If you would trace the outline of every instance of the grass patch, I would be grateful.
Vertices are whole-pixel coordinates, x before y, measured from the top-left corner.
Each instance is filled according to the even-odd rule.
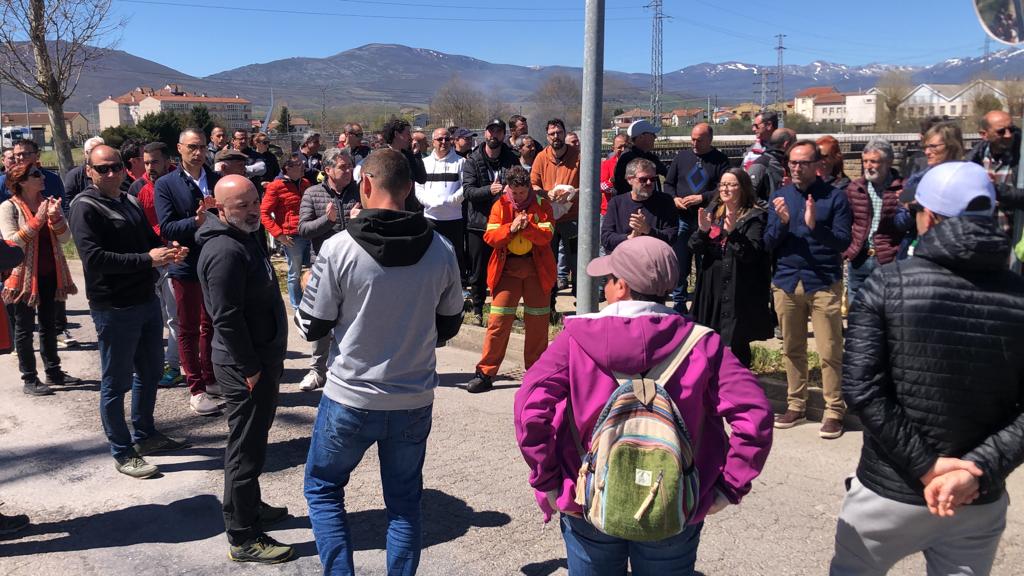
[[[786,380],[786,375],[783,356],[781,350],[773,350],[757,345],[751,345],[751,370],[760,375],[772,377],[782,380]],[[808,383],[812,386],[821,386],[822,381],[821,374],[821,363],[819,355],[815,352],[809,350],[808,355],[809,370],[808,375]]]
[[[39,160],[41,165],[46,168],[56,170],[58,165],[57,155],[54,150],[41,150]],[[82,148],[72,148],[73,165],[79,165],[84,163],[84,153]]]
[[[549,342],[559,335],[563,328],[563,313],[556,313],[556,321],[554,324],[548,323],[548,336]],[[516,312],[512,327],[512,333],[519,334],[525,334],[525,326],[523,322],[523,316],[524,312],[522,306],[518,306]],[[477,326],[471,311],[471,303],[467,300],[464,307],[463,324]],[[490,313],[490,304],[484,304],[483,309],[483,314],[485,326]]]

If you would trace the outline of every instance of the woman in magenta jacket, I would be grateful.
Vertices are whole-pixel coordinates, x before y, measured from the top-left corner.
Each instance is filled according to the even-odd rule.
[[[676,351],[695,324],[662,304],[665,295],[674,288],[679,269],[673,252],[666,243],[645,236],[623,242],[611,255],[593,260],[586,270],[592,276],[606,276],[605,294],[609,304],[603,311],[567,319],[563,330],[539,360],[527,371],[515,400],[515,430],[522,454],[531,469],[529,479],[546,522],[555,511],[561,512],[561,528],[566,542],[569,574],[626,574],[627,558],[635,576],[656,573],[660,575],[692,574],[703,519],[730,504],[738,504],[762,469],[772,442],[772,413],[767,399],[753,374],[739,363],[714,332],[703,338],[664,386],[678,407],[691,436],[700,487],[698,509],[688,528],[668,542],[642,543],[617,539],[597,531],[581,518],[582,510],[575,502],[575,485],[581,460],[565,418],[566,397],[571,395],[574,419],[585,449],[589,449],[590,437],[603,406],[618,385],[611,373],[641,374]],[[666,566],[665,554],[673,555]]]

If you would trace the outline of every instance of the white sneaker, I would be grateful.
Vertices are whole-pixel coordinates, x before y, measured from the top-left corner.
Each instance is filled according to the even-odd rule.
[[[204,416],[213,415],[219,413],[223,406],[223,402],[212,399],[206,392],[192,395],[189,401],[190,408],[199,415]]]
[[[223,397],[223,391],[219,383],[210,383],[206,385],[205,390],[206,394],[218,398],[218,399]]]
[[[310,370],[300,383],[300,390],[307,391],[316,390],[324,385],[325,377],[313,370]]]

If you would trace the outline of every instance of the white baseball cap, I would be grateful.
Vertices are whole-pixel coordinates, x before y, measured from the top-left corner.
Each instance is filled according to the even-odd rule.
[[[647,120],[638,120],[631,123],[627,130],[627,135],[631,138],[639,136],[645,133],[649,133],[656,134],[660,131],[660,127],[657,127]]]
[[[935,166],[928,170],[921,180],[916,191],[916,201],[929,210],[944,217],[953,217],[977,215],[991,216],[995,207],[995,190],[986,170],[981,166],[972,162],[947,162]],[[968,210],[969,205],[979,197],[986,197],[990,200],[986,207],[976,210]]]

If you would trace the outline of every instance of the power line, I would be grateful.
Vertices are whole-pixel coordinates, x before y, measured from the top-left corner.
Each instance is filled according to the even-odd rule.
[[[783,41],[786,36],[785,34],[777,34],[776,36],[778,43],[776,50],[778,51],[777,61],[777,81],[778,89],[776,93],[776,109],[778,107],[779,102],[785,99],[784,86],[784,76],[783,53],[786,48],[784,46]],[[783,107],[782,112],[783,116],[785,113],[785,107]]]
[[[404,2],[373,0],[373,5],[386,5],[406,7],[425,8],[453,9],[461,11],[470,10],[502,11],[517,12],[583,12],[585,8],[525,7],[483,6],[475,6],[467,4],[431,4],[411,2]],[[642,5],[629,6],[605,8],[605,11],[634,11],[645,6]],[[334,0],[338,2],[366,6],[366,0]]]

